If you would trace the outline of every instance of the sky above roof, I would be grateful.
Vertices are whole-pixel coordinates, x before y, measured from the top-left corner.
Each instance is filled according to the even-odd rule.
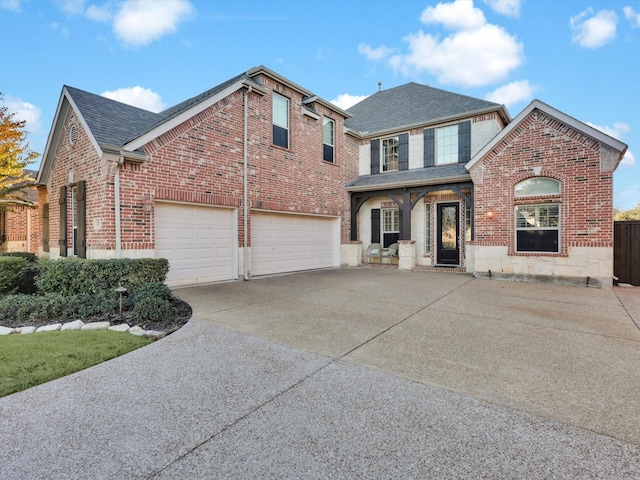
[[[264,65],[344,109],[374,92],[413,81],[506,105],[513,118],[535,98],[628,144],[630,148],[614,176],[614,206],[627,210],[640,203],[640,161],[634,157],[640,150],[640,65],[640,0],[460,0],[426,1],[410,0],[204,1],[190,0],[0,0],[0,27],[10,46],[3,48],[3,70],[0,74],[0,91],[9,110],[26,121],[31,147],[42,154],[62,88],[66,84],[156,112],[181,102],[258,65]]]

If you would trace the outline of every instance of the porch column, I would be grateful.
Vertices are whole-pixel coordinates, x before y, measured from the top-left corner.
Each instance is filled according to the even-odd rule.
[[[411,198],[411,193],[405,190],[403,193],[403,199],[401,208],[402,216],[400,228],[400,240],[411,240],[411,213],[412,209]]]
[[[399,254],[398,269],[403,270],[414,270],[416,263],[415,240],[399,240]]]

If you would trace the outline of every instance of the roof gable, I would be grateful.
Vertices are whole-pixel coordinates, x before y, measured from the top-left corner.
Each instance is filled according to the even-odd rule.
[[[394,88],[377,92],[347,110],[353,117],[344,122],[346,127],[362,134],[371,134],[388,130],[431,123],[468,116],[481,112],[501,110],[508,123],[510,117],[504,106],[488,101],[411,82]]]
[[[524,109],[502,130],[486,145],[473,156],[473,158],[464,166],[469,170],[501,142],[527,118],[536,110],[538,110],[576,130],[619,153],[619,157],[615,166],[619,163],[627,149],[627,145],[595,128],[588,125],[536,99],[533,101]]]

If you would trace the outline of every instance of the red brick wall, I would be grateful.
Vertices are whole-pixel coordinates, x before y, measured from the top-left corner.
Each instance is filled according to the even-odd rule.
[[[0,251],[4,252],[19,251],[27,251],[38,254],[39,230],[39,223],[38,219],[39,213],[39,209],[16,205],[7,207],[5,215],[5,237],[4,241],[0,246]]]
[[[540,176],[550,177],[561,181],[561,194],[543,198],[561,204],[561,255],[567,255],[569,247],[613,247],[613,172],[601,172],[600,145],[595,140],[550,117],[538,110],[535,110],[510,133],[471,170],[475,185],[475,236],[473,244],[481,246],[508,246],[510,255],[526,255],[514,253],[515,221],[514,209],[517,204],[535,204],[544,201],[541,197],[514,198],[514,188],[517,183],[534,175],[532,170],[535,166],[541,168]],[[493,213],[493,218],[488,216],[489,211]]]

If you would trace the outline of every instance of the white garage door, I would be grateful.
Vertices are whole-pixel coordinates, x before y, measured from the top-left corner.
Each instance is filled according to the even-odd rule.
[[[333,218],[286,214],[256,213],[251,214],[251,275],[261,275],[339,266],[339,219]]]
[[[170,267],[166,283],[170,286],[177,286],[228,280],[234,278],[234,211],[229,209],[166,203],[157,203],[155,207],[156,231],[156,258],[168,258]]]

